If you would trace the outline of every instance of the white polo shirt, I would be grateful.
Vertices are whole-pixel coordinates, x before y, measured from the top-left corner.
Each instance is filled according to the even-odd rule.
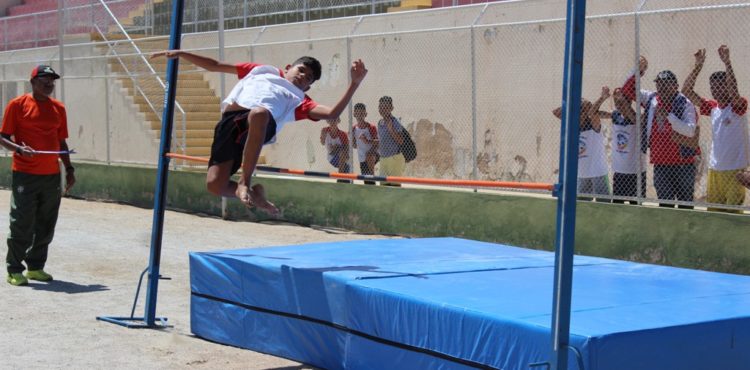
[[[721,171],[734,170],[746,168],[750,162],[750,145],[748,136],[747,99],[742,98],[744,104],[734,108],[731,104],[721,107],[717,101],[705,99],[701,100],[701,114],[711,116],[712,132],[712,140],[709,167],[714,170]]]
[[[273,66],[247,63],[237,65],[238,77],[241,78],[221,104],[222,114],[226,108],[234,103],[247,109],[262,107],[269,111],[276,122],[276,133],[280,131],[285,124],[296,120],[309,119],[309,111],[318,105],[300,89],[289,81],[285,79],[283,71]]]

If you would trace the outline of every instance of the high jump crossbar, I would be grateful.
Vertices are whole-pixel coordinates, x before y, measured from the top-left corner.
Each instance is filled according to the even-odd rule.
[[[498,188],[555,191],[554,184],[542,183],[514,182],[476,180],[458,180],[391,176],[378,176],[347,173],[312,171],[264,166],[259,166],[256,166],[257,171],[316,177],[356,180],[375,181],[440,186],[482,187],[485,188]],[[208,159],[174,153],[167,153],[166,156],[172,158],[201,163],[208,163]]]

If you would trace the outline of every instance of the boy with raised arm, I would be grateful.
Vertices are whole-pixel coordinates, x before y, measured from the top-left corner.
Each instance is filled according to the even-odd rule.
[[[582,99],[579,123],[579,149],[577,181],[577,193],[583,194],[610,196],[608,177],[608,165],[606,160],[605,141],[604,136],[601,131],[601,118],[610,118],[610,113],[600,111],[601,106],[610,96],[610,89],[605,85],[601,91],[600,97],[593,103],[585,99]],[[558,119],[562,119],[562,107],[558,107],[552,112]]]
[[[705,49],[698,50],[695,54],[695,66],[685,81],[681,92],[698,106],[701,114],[711,117],[712,137],[708,177],[707,202],[741,206],[744,202],[745,190],[740,180],[744,170],[749,165],[748,121],[747,114],[748,100],[739,94],[736,80],[731,63],[729,49],[726,45],[721,45],[718,50],[719,57],[725,66],[725,71],[718,71],[711,74],[709,78],[709,86],[714,100],[705,99],[694,91],[694,85],[705,61],[706,55]]]
[[[230,64],[207,57],[179,50],[170,50],[157,53],[151,57],[183,58],[209,71],[236,74],[240,80],[221,104],[222,117],[216,126],[207,176],[207,188],[213,194],[237,198],[249,207],[255,206],[275,216],[279,214],[278,208],[266,199],[263,187],[259,183],[251,187],[251,176],[255,169],[262,145],[274,141],[277,134],[286,123],[298,120],[309,119],[314,121],[337,118],[345,108],[367,73],[364,63],[360,60],[353,61],[349,86],[333,107],[318,104],[304,93],[321,77],[321,64],[315,58],[304,56],[282,69],[273,66],[251,63]],[[230,177],[242,167],[242,173],[239,182],[230,181]]]

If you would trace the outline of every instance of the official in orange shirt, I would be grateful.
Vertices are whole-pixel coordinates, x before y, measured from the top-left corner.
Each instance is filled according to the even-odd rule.
[[[59,160],[63,162],[66,169],[66,193],[75,182],[74,169],[70,161],[66,139],[68,135],[66,111],[63,103],[51,97],[55,87],[55,81],[61,77],[49,66],[41,64],[32,70],[30,80],[33,92],[15,98],[7,104],[0,130],[0,145],[14,152],[12,164],[12,191],[10,217],[10,231],[7,238],[8,252],[6,258],[7,282],[16,286],[29,284],[27,280],[50,281],[54,278],[44,271],[49,245],[53,238],[62,196]],[[26,277],[22,272],[28,267]]]

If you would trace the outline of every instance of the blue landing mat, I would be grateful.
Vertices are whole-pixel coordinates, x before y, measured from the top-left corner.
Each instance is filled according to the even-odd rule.
[[[356,241],[190,254],[191,278],[191,331],[209,340],[281,356],[328,369],[529,369],[529,364],[549,361],[552,284],[554,253],[454,238],[360,240]],[[571,321],[571,342],[581,357],[571,354],[569,369],[631,370],[636,369],[750,369],[750,277],[643,264],[576,255]]]

